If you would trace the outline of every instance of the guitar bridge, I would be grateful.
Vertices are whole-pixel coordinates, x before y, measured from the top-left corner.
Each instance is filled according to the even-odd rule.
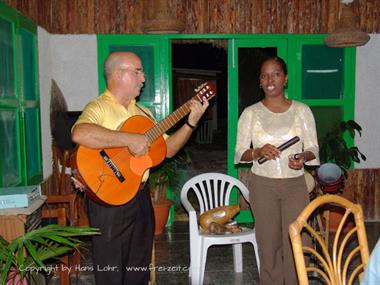
[[[116,165],[103,149],[99,153],[107,166],[109,167],[116,177],[121,183],[125,181],[125,179],[124,177]]]

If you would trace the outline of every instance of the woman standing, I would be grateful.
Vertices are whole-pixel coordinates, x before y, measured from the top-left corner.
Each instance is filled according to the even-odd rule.
[[[304,163],[311,165],[319,165],[318,154],[319,150],[314,118],[309,107],[302,103],[287,99],[283,93],[288,79],[286,63],[280,57],[271,57],[262,64],[260,74],[260,86],[266,95],[263,100],[244,109],[238,121],[237,141],[235,151],[235,163],[253,163],[250,194],[250,204],[254,214],[260,261],[260,285],[293,285],[298,284],[290,241],[288,234],[289,225],[293,222],[308,203],[309,199],[304,174]],[[277,147],[295,136],[299,137],[300,141],[281,152]],[[264,157],[268,160],[261,164],[257,161],[260,157]],[[294,154],[298,154],[296,160]]]

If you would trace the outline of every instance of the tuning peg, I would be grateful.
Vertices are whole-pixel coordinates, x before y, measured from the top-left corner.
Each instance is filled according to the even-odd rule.
[[[204,83],[203,83],[195,88],[195,92],[199,93],[198,92],[208,83],[206,82]]]

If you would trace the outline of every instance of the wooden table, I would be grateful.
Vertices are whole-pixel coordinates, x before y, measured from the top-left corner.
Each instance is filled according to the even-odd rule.
[[[41,221],[41,207],[45,202],[47,196],[42,196],[31,203],[29,207],[19,208],[0,209],[0,235],[6,240],[10,241],[18,237],[23,235],[27,232],[36,228],[40,225]]]

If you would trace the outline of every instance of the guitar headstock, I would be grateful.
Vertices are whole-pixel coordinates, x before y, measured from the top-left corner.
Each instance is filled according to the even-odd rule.
[[[206,82],[200,85],[195,89],[196,95],[196,96],[200,102],[203,102],[210,99],[216,95],[216,88],[214,83],[209,81]]]

